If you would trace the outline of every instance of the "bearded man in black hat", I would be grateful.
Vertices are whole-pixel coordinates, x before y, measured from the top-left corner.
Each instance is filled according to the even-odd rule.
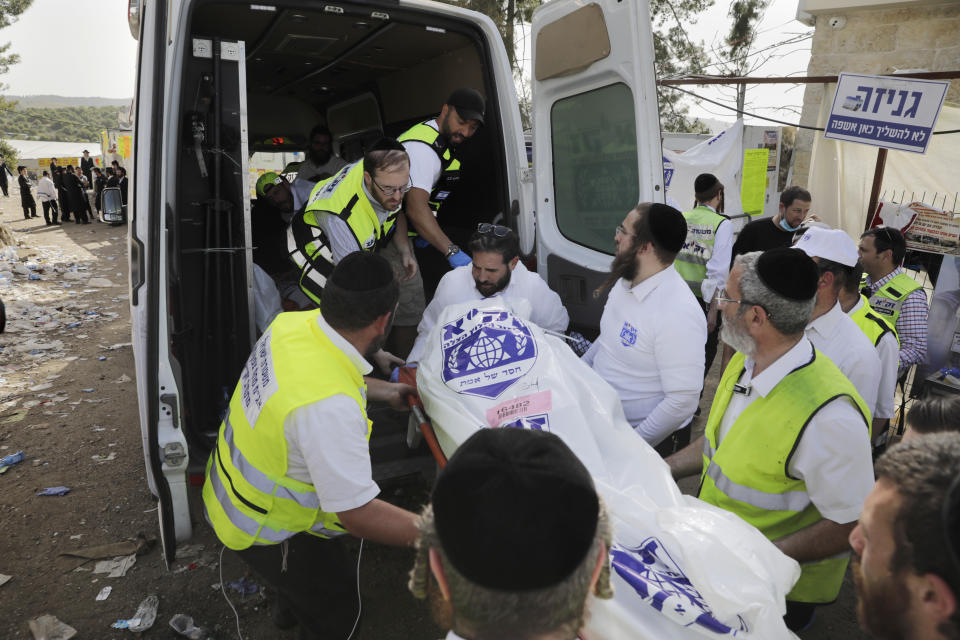
[[[809,627],[817,605],[835,601],[849,560],[847,538],[856,524],[872,483],[869,409],[853,386],[832,361],[814,348],[804,333],[814,308],[819,278],[818,266],[802,251],[784,248],[738,255],[718,299],[723,317],[722,340],[737,351],[723,372],[702,438],[667,459],[675,479],[700,473],[699,499],[734,513],[759,529],[787,555],[801,563],[801,577],[787,596],[786,625],[795,632]]]
[[[600,335],[582,358],[617,391],[627,420],[638,434],[663,456],[689,443],[690,427],[703,385],[704,349],[707,332],[704,314],[698,302],[672,265],[688,234],[684,216],[673,207],[657,203],[641,203],[618,225],[615,236],[616,252],[607,281],[597,292],[610,289],[600,324]]]
[[[462,443],[439,475],[430,502],[421,513],[417,560],[411,575],[410,588],[416,598],[429,597],[433,617],[440,626],[451,630],[446,640],[539,639],[571,640],[577,637],[585,622],[587,597],[591,591],[599,598],[612,598],[608,552],[612,541],[609,519],[587,469],[560,438],[548,432],[512,428],[482,429]]]
[[[705,360],[704,377],[709,370],[717,351],[719,329],[717,304],[715,294],[724,284],[728,275],[733,243],[732,224],[724,213],[724,186],[714,174],[704,173],[697,176],[694,184],[695,194],[695,207],[683,213],[687,226],[687,235],[683,247],[677,257],[675,266],[699,301],[707,317],[708,336],[705,348]]]

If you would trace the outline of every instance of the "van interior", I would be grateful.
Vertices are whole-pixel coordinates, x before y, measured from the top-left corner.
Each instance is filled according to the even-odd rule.
[[[440,222],[455,241],[463,242],[478,222],[489,222],[509,213],[502,135],[487,46],[475,25],[396,6],[391,2],[326,5],[310,2],[269,5],[198,0],[188,14],[180,73],[179,138],[172,208],[167,211],[170,347],[176,366],[192,460],[205,460],[256,335],[252,313],[251,251],[259,239],[251,236],[250,209],[252,193],[246,161],[254,151],[306,150],[310,129],[324,122],[333,134],[335,151],[347,162],[361,158],[364,150],[383,135],[397,137],[414,123],[435,117],[451,91],[464,85],[476,88],[488,98],[486,124],[457,152],[463,167],[461,182],[440,211]],[[371,448],[376,476],[397,475],[397,470],[387,471],[377,463],[406,456],[402,433],[387,437],[379,453],[376,423]]]

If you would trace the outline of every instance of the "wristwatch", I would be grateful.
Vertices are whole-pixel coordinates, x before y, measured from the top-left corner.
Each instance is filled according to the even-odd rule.
[[[449,258],[453,255],[460,252],[460,248],[456,245],[451,243],[448,247],[446,252],[444,256],[445,258]]]

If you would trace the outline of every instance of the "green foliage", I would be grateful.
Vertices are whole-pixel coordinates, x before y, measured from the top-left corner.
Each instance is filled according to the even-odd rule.
[[[78,107],[46,108],[14,108],[0,111],[0,134],[4,138],[74,142],[93,142],[99,140],[100,133],[105,129],[117,126],[117,107]]]
[[[0,0],[0,29],[9,26],[18,19],[21,14],[31,5],[33,0]],[[21,61],[19,55],[9,52],[10,43],[0,44],[0,74],[5,74],[11,66]],[[19,159],[17,151],[3,139],[2,129],[0,129],[0,154],[6,162],[9,167],[16,167]],[[17,104],[0,96],[0,118],[12,112]],[[7,87],[0,84],[0,92]]]
[[[651,18],[654,34],[655,69],[657,78],[667,78],[702,73],[708,59],[703,43],[691,41],[686,32],[686,25],[695,22],[697,15],[713,5],[714,0],[651,0],[650,5]],[[681,102],[683,94],[668,87],[658,87],[659,108],[662,131],[696,133],[708,133],[709,129],[697,119],[688,117],[688,107]]]
[[[5,141],[0,140],[0,155],[6,163],[10,170],[15,173],[15,168],[19,163],[19,154],[15,148]]]

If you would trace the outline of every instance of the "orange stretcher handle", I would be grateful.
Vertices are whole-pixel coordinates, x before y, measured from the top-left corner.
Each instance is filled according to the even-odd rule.
[[[446,465],[447,459],[440,446],[435,433],[424,410],[422,402],[418,394],[414,394],[408,397],[408,402],[414,415],[418,421],[421,432],[438,465],[442,469]],[[416,367],[401,367],[398,376],[398,381],[402,383],[417,387],[416,374]]]

